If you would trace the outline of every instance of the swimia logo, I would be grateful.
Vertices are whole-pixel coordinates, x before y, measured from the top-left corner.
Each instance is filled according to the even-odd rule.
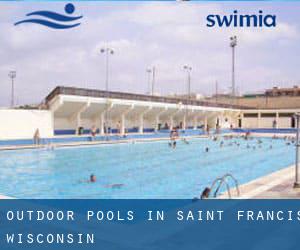
[[[262,10],[258,10],[258,14],[239,14],[237,10],[234,10],[232,14],[228,15],[221,15],[211,14],[206,17],[207,22],[206,26],[209,27],[216,27],[214,26],[221,27],[261,27],[259,28],[265,27],[269,28],[270,27],[276,27],[276,15],[268,14],[264,14]]]
[[[31,18],[19,21],[14,24],[15,26],[23,24],[28,23],[36,24],[48,27],[54,29],[68,29],[76,27],[80,25],[80,23],[75,23],[73,22],[80,19],[84,16],[72,16],[72,15],[75,11],[75,7],[73,4],[69,3],[67,4],[66,4],[64,9],[65,13],[66,14],[60,14],[55,12],[44,10],[32,12],[26,15],[28,17],[34,17],[32,18]]]

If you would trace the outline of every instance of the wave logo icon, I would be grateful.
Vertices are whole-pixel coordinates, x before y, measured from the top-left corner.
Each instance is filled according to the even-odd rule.
[[[26,23],[30,23],[37,24],[49,27],[49,28],[58,29],[68,29],[76,27],[80,25],[80,23],[76,23],[70,24],[69,23],[80,19],[84,16],[71,16],[74,12],[75,11],[75,7],[73,4],[69,3],[67,4],[66,4],[64,9],[66,14],[67,15],[65,15],[50,11],[38,11],[32,12],[26,15],[28,17],[33,17],[33,18],[22,20],[14,24],[15,26]],[[47,18],[45,19],[41,19],[40,17]]]

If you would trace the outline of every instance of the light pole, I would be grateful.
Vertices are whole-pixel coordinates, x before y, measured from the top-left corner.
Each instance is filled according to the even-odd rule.
[[[190,100],[191,96],[191,75],[192,67],[187,65],[184,65],[183,69],[187,72],[187,86],[188,96],[188,100]]]
[[[152,97],[154,94],[154,90],[155,82],[156,70],[155,65],[152,70]]]
[[[150,78],[151,74],[152,74],[151,92],[152,97],[154,95],[154,91],[155,81],[156,69],[154,65],[152,68],[149,68],[146,70],[148,74],[148,78],[149,90],[149,95],[150,93],[150,80],[151,76]]]
[[[294,118],[296,121],[297,130],[296,137],[296,145],[295,143],[296,148],[296,152],[295,167],[295,179],[294,188],[300,188],[299,171],[299,158],[300,144],[299,140],[300,128],[300,113],[296,113],[294,116]]]
[[[237,45],[237,38],[236,36],[232,36],[231,38],[230,36],[230,46],[232,49],[232,97],[234,98],[236,93],[235,92],[235,48]]]
[[[115,53],[113,49],[108,47],[105,47],[100,50],[101,53],[105,53],[106,61],[106,73],[105,86],[107,93],[109,89],[108,83],[109,79],[108,80],[109,76],[109,55],[113,55]]]
[[[216,81],[215,84],[215,100],[217,104],[218,101],[218,81]]]
[[[15,103],[14,98],[15,93],[14,92],[14,80],[16,77],[16,71],[10,71],[8,75],[11,79],[11,107],[14,107]]]
[[[153,66],[152,71],[152,88],[151,93],[152,91],[152,97],[154,94],[154,90],[155,82],[156,70],[155,66]]]
[[[190,104],[191,94],[191,75],[192,67],[187,65],[184,65],[183,68],[187,73],[187,93],[188,91],[187,95],[186,106],[185,123],[185,128],[186,126],[186,121],[188,113],[188,105]]]
[[[147,94],[150,95],[151,93],[151,78],[152,70],[153,69],[149,68],[145,71],[147,72],[148,82],[148,89]]]
[[[106,73],[105,80],[106,99],[106,104],[105,121],[105,126],[104,126],[106,131],[105,131],[108,135],[108,108],[109,104],[108,102],[109,94],[108,90],[109,92],[109,56],[114,54],[115,53],[113,49],[108,47],[107,47],[100,49],[100,52],[105,54]]]

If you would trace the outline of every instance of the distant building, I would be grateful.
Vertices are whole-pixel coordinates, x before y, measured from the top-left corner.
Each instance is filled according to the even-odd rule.
[[[230,94],[215,94],[210,97],[208,98],[216,98],[214,99],[218,98],[216,99],[225,98],[232,98],[232,95]]]
[[[204,99],[204,96],[202,94],[196,93],[191,93],[190,96],[191,101],[192,100],[200,100]],[[167,96],[170,97],[182,99],[188,99],[189,97],[187,94],[172,94]]]
[[[243,95],[242,94],[242,98],[252,98],[265,97],[265,93],[247,93]]]
[[[300,108],[300,87],[295,86],[290,88],[282,88],[276,87],[259,92],[246,93],[241,96],[237,96],[234,98],[229,94],[220,94],[205,98],[204,100],[211,103],[234,104],[249,107],[260,109],[291,109]]]
[[[273,87],[272,89],[268,89],[265,91],[265,95],[269,97],[289,96],[300,96],[300,88],[297,86],[295,86],[291,88],[285,88]]]

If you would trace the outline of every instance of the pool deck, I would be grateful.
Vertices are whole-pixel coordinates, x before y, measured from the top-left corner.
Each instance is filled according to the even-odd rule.
[[[160,137],[151,137],[150,133],[148,138],[132,138],[126,139],[122,138],[115,140],[97,140],[91,141],[69,142],[60,142],[48,144],[44,144],[36,145],[32,144],[28,145],[20,145],[0,146],[0,151],[10,150],[31,149],[45,148],[54,147],[54,148],[59,147],[85,146],[105,144],[131,143],[140,142],[154,141],[165,140],[170,140],[168,135]],[[229,132],[231,133],[216,134],[210,133],[212,134],[192,135],[185,135],[178,138],[207,138],[213,136],[230,136],[228,135],[239,136],[245,133],[233,132],[235,133]],[[278,134],[270,133],[251,133],[251,136],[258,137],[270,137],[277,136],[278,138],[289,137],[295,137],[295,134],[283,133],[276,133]],[[71,138],[75,135],[67,135],[65,136],[55,136],[52,138]],[[78,138],[82,137],[86,137],[86,135],[78,136]]]
[[[56,148],[57,147],[62,147],[83,146],[87,146],[100,145],[111,144],[130,143],[141,142],[162,141],[168,141],[171,139],[167,136],[163,137],[135,138],[126,139],[114,140],[100,140],[81,142],[67,142],[53,143],[49,145],[42,144],[38,145],[27,145],[5,146],[0,146],[0,151],[11,150],[32,149],[47,148],[52,147]],[[213,134],[209,135],[193,135],[181,136],[178,140],[185,138],[189,139],[198,138],[207,138],[210,136],[216,136]],[[230,135],[228,134],[221,134],[224,135]]]
[[[12,197],[7,196],[3,195],[0,195],[0,199],[15,199]]]
[[[245,184],[244,184],[239,187],[240,191],[240,195],[238,198],[236,195],[236,190],[232,188],[231,193],[233,198],[240,199],[300,199],[300,188],[293,188],[295,175],[295,166],[291,166],[259,178]],[[217,198],[223,199],[227,199],[228,197],[227,193],[224,193]]]

